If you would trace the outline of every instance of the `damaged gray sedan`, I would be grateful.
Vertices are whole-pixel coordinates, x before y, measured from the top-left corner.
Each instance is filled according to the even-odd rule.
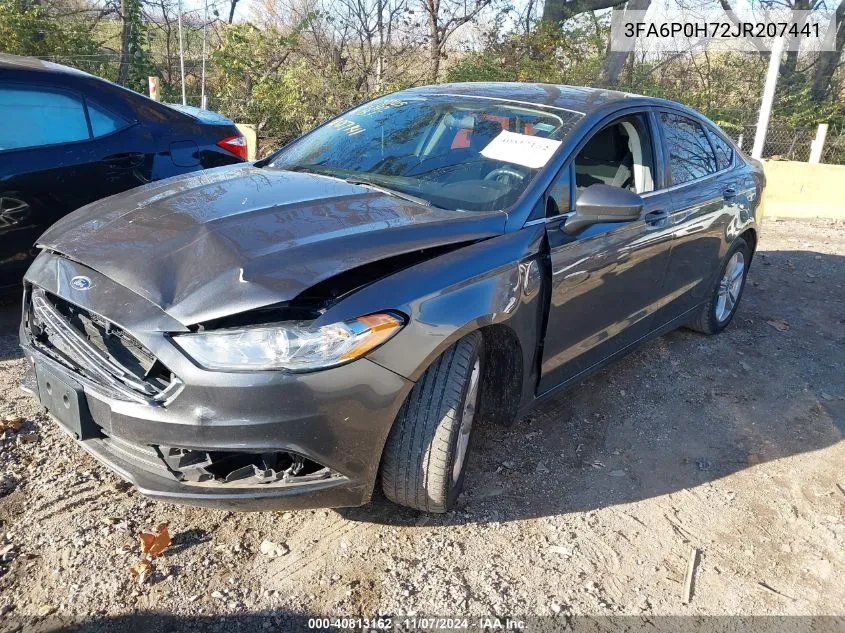
[[[760,164],[744,156],[708,119],[676,103],[600,90],[529,84],[459,84],[417,88],[388,95],[352,109],[255,164],[230,166],[164,180],[91,204],[62,219],[39,239],[40,254],[25,277],[21,344],[32,365],[26,386],[80,445],[147,495],[174,502],[239,509],[334,507],[365,504],[379,481],[388,499],[431,513],[449,510],[462,488],[472,426],[480,420],[504,423],[647,340],[682,325],[713,334],[727,326],[736,311],[757,241],[764,181]]]

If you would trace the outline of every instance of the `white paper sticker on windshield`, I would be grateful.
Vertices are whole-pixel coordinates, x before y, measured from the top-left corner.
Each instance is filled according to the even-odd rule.
[[[535,169],[543,167],[550,159],[561,144],[561,141],[515,133],[504,130],[489,143],[480,153],[487,158],[504,161]]]

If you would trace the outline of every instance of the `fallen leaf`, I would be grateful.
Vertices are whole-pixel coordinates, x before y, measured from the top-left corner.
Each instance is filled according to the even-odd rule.
[[[6,416],[0,423],[0,431],[4,430],[9,429],[15,432],[19,432],[22,427],[24,423],[24,419],[19,416]]]
[[[783,319],[773,319],[765,322],[777,330],[781,332],[785,332],[791,330],[791,325]]]
[[[141,548],[142,554],[149,554],[152,558],[160,555],[171,545],[171,540],[168,529],[167,523],[159,525],[157,533],[140,532]]]
[[[142,557],[131,566],[129,570],[132,575],[138,578],[138,584],[144,584],[149,578],[153,571],[153,566],[151,561]]]

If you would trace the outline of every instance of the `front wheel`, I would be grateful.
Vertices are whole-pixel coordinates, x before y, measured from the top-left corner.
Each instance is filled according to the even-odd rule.
[[[718,279],[709,299],[704,305],[694,321],[688,324],[689,328],[707,334],[716,334],[725,329],[732,319],[738,307],[745,286],[745,282],[751,257],[751,251],[744,239],[737,238],[728,252],[719,274]]]
[[[400,411],[389,436],[384,453],[381,475],[383,491],[390,500],[401,505],[428,512],[443,513],[453,506],[463,486],[464,473],[472,426],[478,404],[482,362],[482,337],[477,331],[461,339],[439,357],[418,380]]]

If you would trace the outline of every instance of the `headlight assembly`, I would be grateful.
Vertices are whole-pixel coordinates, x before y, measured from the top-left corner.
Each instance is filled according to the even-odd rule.
[[[288,322],[272,325],[216,330],[195,333],[174,335],[173,341],[199,365],[209,370],[278,370],[303,371],[327,368],[345,363],[360,357],[389,339],[403,327],[404,321],[400,316],[390,313],[377,313],[348,321],[315,328],[306,322]]]

